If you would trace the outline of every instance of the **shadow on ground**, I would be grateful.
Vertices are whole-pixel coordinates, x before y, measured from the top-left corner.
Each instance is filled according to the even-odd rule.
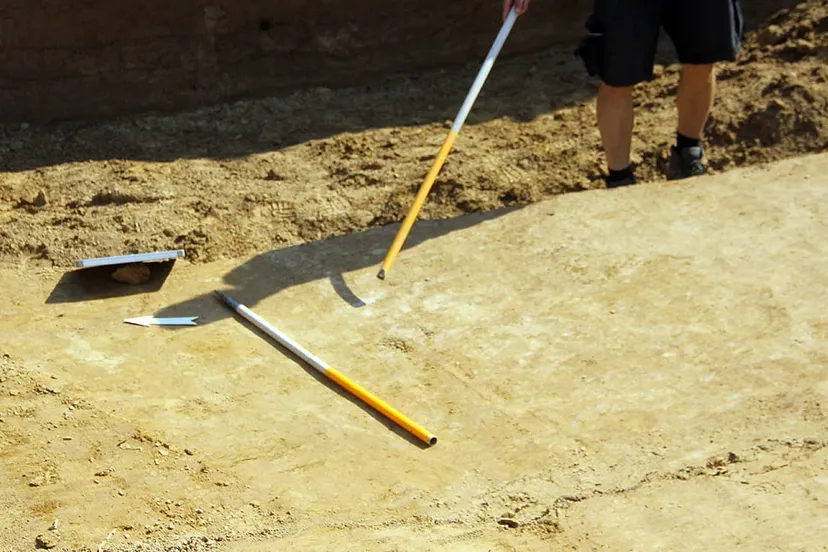
[[[267,252],[256,256],[224,275],[222,291],[252,309],[263,300],[286,289],[321,279],[327,279],[341,299],[356,309],[366,305],[346,284],[343,274],[371,267],[379,268],[399,226],[395,224],[367,231]],[[492,220],[521,208],[509,207],[481,213],[434,221],[418,221],[407,238],[403,251],[415,247],[427,241],[469,228],[486,221]],[[161,310],[153,315],[163,317],[199,316],[201,326],[227,318],[232,313],[220,303],[211,291]],[[388,277],[393,279],[395,270],[399,270],[399,261]]]
[[[86,268],[69,271],[63,275],[45,302],[51,304],[83,302],[136,295],[156,292],[162,288],[174,266],[175,260],[162,262],[146,264],[150,269],[150,277],[145,283],[137,285],[130,285],[116,281],[112,277],[112,273],[121,265]]]

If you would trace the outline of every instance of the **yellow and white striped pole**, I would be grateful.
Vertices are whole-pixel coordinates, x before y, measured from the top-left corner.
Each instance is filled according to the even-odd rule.
[[[453,125],[416,196],[413,204],[402,224],[386,256],[378,274],[378,278],[385,279],[401,249],[435,181],[485,82],[517,18],[516,10],[512,8],[505,20],[456,118]]]
[[[272,326],[248,308],[231,297],[219,291],[215,291],[216,296],[225,304],[314,368],[346,390],[391,420],[422,441],[432,446],[437,443],[437,437],[376,396],[371,393],[305,349],[288,336]]]

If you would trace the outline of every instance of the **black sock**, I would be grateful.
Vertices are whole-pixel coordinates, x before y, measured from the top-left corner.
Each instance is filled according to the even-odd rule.
[[[630,166],[620,170],[615,170],[609,169],[609,175],[607,179],[608,182],[618,182],[630,178],[634,176],[632,167]]]
[[[684,149],[694,147],[699,147],[701,143],[700,139],[696,139],[688,137],[682,134],[677,132],[677,141],[676,145],[677,149]]]

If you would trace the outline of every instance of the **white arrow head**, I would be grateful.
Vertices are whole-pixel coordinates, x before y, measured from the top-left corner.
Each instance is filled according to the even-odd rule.
[[[147,327],[151,325],[172,326],[193,326],[197,325],[195,321],[199,318],[197,317],[167,318],[157,318],[146,316],[147,317],[132,318],[123,320],[125,323]]]

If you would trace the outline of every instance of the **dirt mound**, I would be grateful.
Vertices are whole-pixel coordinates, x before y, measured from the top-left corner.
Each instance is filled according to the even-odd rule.
[[[0,260],[68,266],[76,258],[182,247],[195,262],[240,256],[383,225],[403,218],[479,67],[478,61],[463,68],[389,77],[376,85],[338,90],[317,88],[169,116],[142,116],[95,124],[68,123],[48,126],[0,127],[0,153],[10,169],[0,175]],[[567,47],[499,62],[423,210],[424,218],[439,218],[540,200],[556,194],[602,186],[603,156],[595,123],[594,94],[598,87]],[[810,0],[778,13],[748,36],[739,62],[721,66],[718,100],[707,133],[709,164],[713,172],[828,149],[828,83],[827,6],[820,0]],[[634,156],[642,182],[661,179],[668,149],[674,138],[676,90],[679,70],[666,50],[652,80],[638,88]]]
[[[710,142],[718,147],[739,142],[744,148],[735,152],[734,161],[740,163],[748,159],[768,159],[780,154],[793,155],[800,152],[821,151],[828,145],[828,35],[828,6],[824,2],[812,1],[802,3],[794,8],[780,12],[770,19],[766,27],[748,38],[743,56],[739,64],[726,70],[721,77],[733,83],[742,83],[746,85],[735,93],[739,104],[724,99],[724,109],[717,110],[708,131]]]

